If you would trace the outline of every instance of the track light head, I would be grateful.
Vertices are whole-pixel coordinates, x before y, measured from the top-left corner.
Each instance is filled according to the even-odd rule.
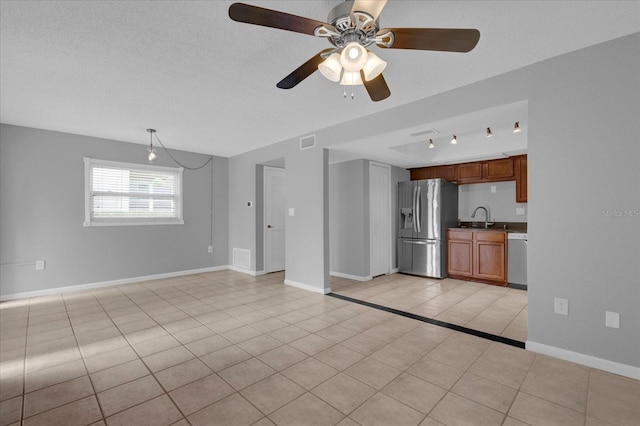
[[[457,145],[457,137],[454,133],[453,136],[450,142],[450,143],[455,145],[456,143]]]
[[[517,133],[521,132],[521,129],[519,125],[519,121],[516,121],[514,124],[513,133]]]
[[[486,131],[486,137],[489,138],[493,136],[493,134],[489,126],[488,128],[487,126]]]
[[[435,148],[435,145],[432,139],[429,139],[429,143],[428,148]]]

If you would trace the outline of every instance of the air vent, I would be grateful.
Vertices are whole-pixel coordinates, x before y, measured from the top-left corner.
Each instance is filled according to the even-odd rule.
[[[419,137],[429,135],[437,134],[440,132],[435,129],[429,129],[427,130],[422,131],[415,133],[411,133],[410,135],[414,137]]]
[[[251,251],[247,249],[233,248],[233,266],[238,267],[245,269],[251,269]]]
[[[305,136],[300,138],[300,150],[306,150],[304,149],[314,148],[316,145],[316,138],[315,134],[313,135]]]

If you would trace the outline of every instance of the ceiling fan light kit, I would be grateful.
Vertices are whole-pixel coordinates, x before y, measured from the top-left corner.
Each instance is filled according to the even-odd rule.
[[[390,96],[390,91],[382,73],[387,63],[366,48],[374,44],[382,48],[409,49],[456,52],[467,52],[473,49],[478,42],[480,35],[479,31],[475,29],[401,28],[380,28],[378,18],[387,0],[347,0],[332,9],[328,16],[328,23],[242,3],[233,3],[229,8],[229,16],[234,21],[296,32],[327,39],[334,47],[320,52],[299,67],[278,83],[277,88],[289,89],[294,87],[317,70],[330,81],[348,85],[363,84],[372,101],[380,101]]]

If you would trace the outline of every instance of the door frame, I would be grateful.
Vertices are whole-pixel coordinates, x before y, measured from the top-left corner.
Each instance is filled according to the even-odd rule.
[[[263,166],[263,270],[265,274],[279,271],[281,270],[271,270],[268,261],[268,255],[270,252],[267,235],[267,215],[268,211],[267,194],[267,184],[268,186],[267,173],[270,171],[276,171],[281,172],[286,175],[286,169],[272,166]],[[285,252],[286,250],[286,240],[285,242]],[[284,266],[286,268],[286,261]],[[286,226],[285,231],[286,233]]]
[[[371,243],[371,236],[373,233],[373,229],[371,217],[371,179],[372,167],[381,167],[387,169],[388,173],[387,178],[388,195],[387,199],[388,211],[388,236],[389,237],[388,246],[387,271],[383,274],[387,275],[391,273],[393,269],[393,249],[392,244],[394,243],[393,238],[393,222],[392,218],[393,208],[392,203],[391,170],[391,166],[387,164],[374,161],[369,161],[369,239],[369,276],[373,278],[372,266],[371,263],[373,247]]]

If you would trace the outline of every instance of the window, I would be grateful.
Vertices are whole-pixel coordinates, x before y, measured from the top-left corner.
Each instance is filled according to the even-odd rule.
[[[182,168],[175,168],[107,161],[85,158],[85,226],[139,225],[156,224],[183,224],[182,209]]]

